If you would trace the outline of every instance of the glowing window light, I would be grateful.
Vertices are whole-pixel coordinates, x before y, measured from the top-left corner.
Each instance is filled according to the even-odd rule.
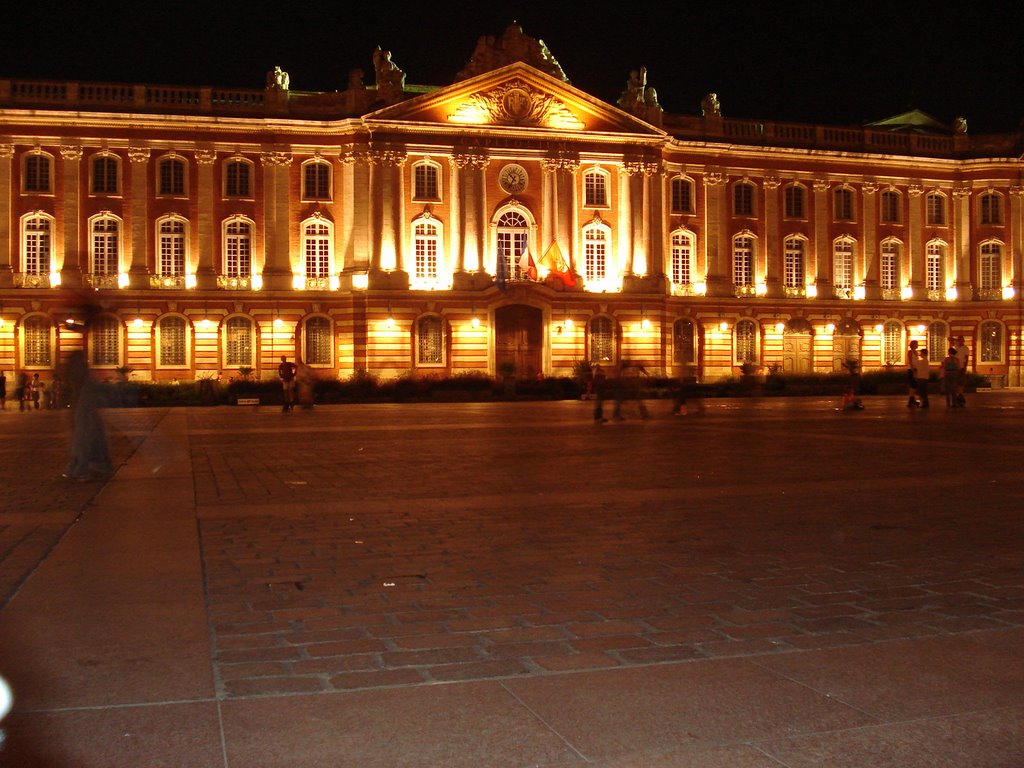
[[[641,320],[640,327],[642,331],[646,332],[651,330],[652,326],[651,320],[645,317]]]
[[[303,290],[305,287],[305,280],[303,276],[299,274],[293,274],[292,281],[292,288],[296,290]]]
[[[722,320],[718,326],[719,330],[723,333],[727,332],[729,328],[728,321]]]

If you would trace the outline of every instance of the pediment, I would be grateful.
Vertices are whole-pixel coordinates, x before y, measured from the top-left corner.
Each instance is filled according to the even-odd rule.
[[[662,136],[661,130],[560,80],[520,62],[506,66],[379,110],[365,116],[364,121],[399,122],[442,125],[450,127],[469,126],[534,129],[579,132],[623,133]]]

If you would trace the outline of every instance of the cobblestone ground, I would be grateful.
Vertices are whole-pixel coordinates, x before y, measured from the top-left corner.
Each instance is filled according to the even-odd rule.
[[[1023,525],[1020,514],[1024,393],[993,393],[974,397],[967,412],[907,412],[899,399],[872,398],[865,413],[837,413],[834,402],[814,399],[714,401],[702,413],[673,419],[666,404],[652,403],[653,418],[594,426],[587,403],[340,406],[284,415],[271,409],[191,411],[189,429],[217,679],[222,697],[541,674],[724,656],[765,654],[1024,625]]]
[[[74,483],[60,476],[68,460],[68,411],[42,411],[20,412],[8,402],[6,410],[0,412],[0,476],[4,477],[0,497],[0,609],[9,601],[26,578],[45,557],[102,488],[102,482]],[[126,460],[142,437],[149,432],[164,411],[107,411],[105,416],[112,456],[116,465]]]

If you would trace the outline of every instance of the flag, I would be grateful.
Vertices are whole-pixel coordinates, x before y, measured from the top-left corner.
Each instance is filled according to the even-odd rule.
[[[538,280],[538,275],[536,266],[529,252],[528,248],[525,248],[518,262],[521,274],[529,279],[534,280]]]
[[[576,285],[575,280],[558,247],[557,241],[553,241],[540,260],[541,265],[546,266],[550,272],[560,278],[567,287],[573,287]]]
[[[508,263],[504,254],[499,252],[497,259],[495,281],[498,288],[501,292],[507,291],[508,269]]]

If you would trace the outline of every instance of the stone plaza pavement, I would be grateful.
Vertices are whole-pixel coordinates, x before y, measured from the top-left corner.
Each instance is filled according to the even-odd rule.
[[[1024,765],[1024,485],[1024,391],[972,395],[965,411],[907,411],[901,397],[866,398],[866,411],[845,414],[823,398],[713,400],[687,417],[671,417],[667,401],[649,401],[653,418],[594,425],[587,402],[334,405],[286,414],[268,406],[105,411],[117,471],[107,482],[71,483],[60,478],[67,451],[65,412],[0,412],[0,668],[16,695],[0,765],[21,768],[378,768],[672,768],[1019,768]]]

